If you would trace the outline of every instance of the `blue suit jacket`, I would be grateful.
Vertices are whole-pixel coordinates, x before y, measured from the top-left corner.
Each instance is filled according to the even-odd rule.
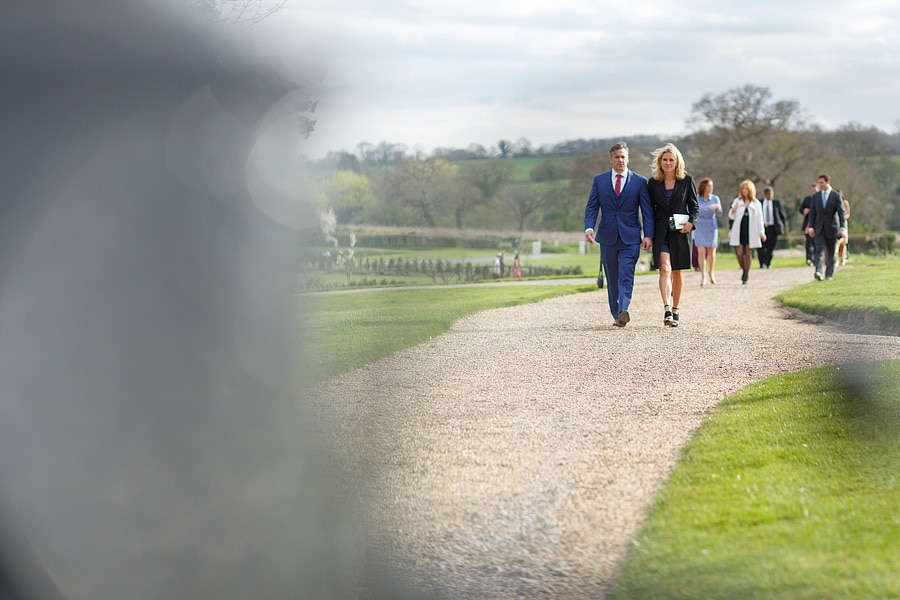
[[[653,211],[647,187],[647,178],[629,170],[627,179],[619,197],[615,195],[612,180],[611,171],[606,171],[595,176],[585,211],[585,230],[594,228],[596,241],[602,245],[613,246],[620,242],[627,245],[639,245],[644,237],[654,237]],[[599,213],[600,223],[596,224]],[[643,224],[643,237],[641,234]]]

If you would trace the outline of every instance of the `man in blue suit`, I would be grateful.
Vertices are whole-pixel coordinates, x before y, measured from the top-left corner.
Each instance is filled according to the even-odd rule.
[[[589,244],[597,242],[601,245],[601,261],[608,280],[608,296],[610,311],[617,327],[624,327],[630,321],[629,308],[633,292],[635,268],[642,248],[646,250],[651,249],[654,232],[653,208],[650,201],[646,178],[627,169],[629,154],[627,143],[619,142],[610,148],[610,159],[612,169],[595,176],[585,211],[585,237]],[[643,223],[643,239],[641,233]]]

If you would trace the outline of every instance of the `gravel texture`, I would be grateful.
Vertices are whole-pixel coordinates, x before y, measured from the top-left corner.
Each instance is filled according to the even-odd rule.
[[[656,274],[638,277],[628,327],[613,328],[606,301],[606,290],[557,298],[534,304],[485,311],[460,320],[447,333],[388,358],[330,380],[312,395],[328,452],[342,461],[333,471],[342,512],[355,515],[346,550],[354,555],[356,595],[367,597],[476,598],[605,598],[660,486],[676,464],[681,449],[712,408],[727,395],[752,382],[779,373],[863,359],[900,358],[900,337],[856,334],[824,321],[789,311],[770,298],[784,289],[812,280],[812,269],[752,270],[748,286],[740,285],[740,271],[718,272],[718,284],[701,287],[699,273],[686,273],[686,288],[681,307],[681,327],[664,328]]]

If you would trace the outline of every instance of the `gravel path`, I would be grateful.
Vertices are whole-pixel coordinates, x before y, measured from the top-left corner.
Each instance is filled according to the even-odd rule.
[[[794,316],[771,298],[778,292],[812,279],[810,269],[752,270],[749,285],[741,286],[739,270],[718,273],[719,285],[700,287],[698,273],[688,274],[680,328],[664,328],[656,275],[638,277],[628,327],[613,329],[603,290],[479,313],[460,320],[448,333],[325,383],[315,396],[330,446],[344,457],[342,498],[356,508],[367,542],[359,560],[369,587],[360,595],[444,598],[604,598],[660,486],[675,465],[680,449],[719,400],[749,383],[779,373],[861,359],[900,358],[900,338],[855,334],[819,320]]]

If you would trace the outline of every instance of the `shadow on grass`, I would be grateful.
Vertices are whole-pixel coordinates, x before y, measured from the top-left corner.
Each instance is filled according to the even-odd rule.
[[[843,406],[846,411],[845,416],[849,424],[857,429],[855,433],[865,438],[880,442],[893,449],[893,454],[900,454],[900,423],[900,402],[896,394],[896,383],[899,377],[900,364],[896,361],[843,364],[838,372],[838,381],[842,391]]]

